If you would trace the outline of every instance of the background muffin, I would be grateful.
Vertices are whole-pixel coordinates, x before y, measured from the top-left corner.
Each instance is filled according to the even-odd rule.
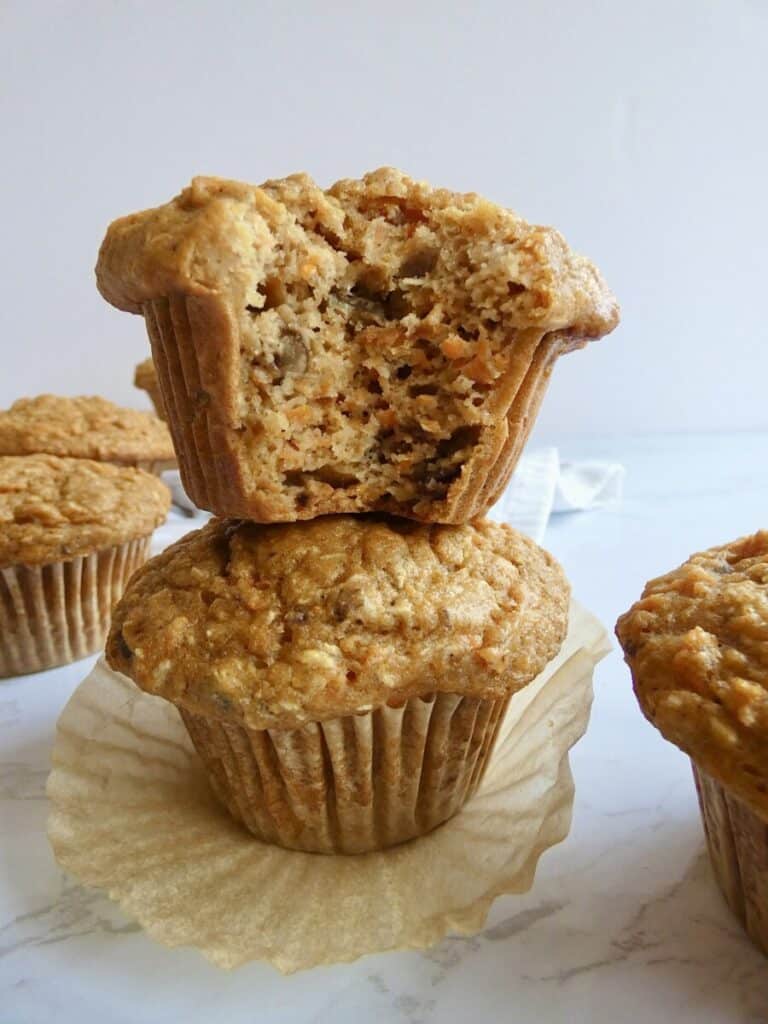
[[[136,365],[134,376],[134,386],[148,393],[159,419],[167,420],[155,366],[151,357]]]
[[[144,689],[174,702],[179,708],[216,791],[231,813],[260,838],[298,849],[349,853],[382,848],[428,831],[455,813],[479,784],[510,694],[529,683],[556,653],[566,632],[569,590],[561,569],[547,553],[508,527],[486,522],[462,527],[425,527],[399,520],[342,516],[283,526],[263,526],[235,521],[215,521],[171,547],[137,574],[116,610],[107,646],[108,662]]]
[[[134,468],[121,468],[84,459],[73,459],[42,455],[0,457],[0,677],[37,671],[84,657],[103,645],[112,607],[133,572],[146,560],[152,530],[164,520],[171,502],[168,490],[156,477]]]
[[[720,885],[732,909],[740,916],[753,939],[768,953],[768,532],[762,532],[692,556],[681,568],[648,583],[641,598],[617,623],[617,634],[632,672],[636,696],[645,715],[666,737],[691,756],[711,859]]]
[[[416,182],[388,167],[355,181],[341,181],[325,192],[304,174],[255,186],[213,178],[198,178],[170,204],[114,222],[100,250],[96,276],[103,296],[118,308],[144,314],[185,487],[195,504],[219,514],[267,522],[312,518],[322,514],[381,510],[423,521],[462,522],[484,513],[504,489],[531,428],[557,355],[610,332],[618,321],[618,305],[593,264],[570,251],[559,232],[535,226],[473,194],[461,195]]]
[[[42,453],[78,458],[84,458],[158,472],[176,465],[171,439],[166,425],[151,413],[120,407],[99,396],[66,397],[47,395],[18,399],[9,409],[0,411],[0,455],[16,455]]]

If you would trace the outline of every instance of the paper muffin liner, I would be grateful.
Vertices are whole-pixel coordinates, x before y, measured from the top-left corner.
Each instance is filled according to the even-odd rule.
[[[179,710],[209,776],[213,789],[232,815],[260,839],[288,848],[320,853],[362,853],[386,848],[429,832],[456,813],[476,789],[483,776],[508,700],[486,700],[441,693],[411,699],[398,707],[382,707],[369,712],[306,725],[295,730],[253,730]]]
[[[59,864],[86,884],[102,888],[156,940],[168,946],[192,945],[218,966],[231,968],[255,959],[265,959],[284,972],[353,959],[371,952],[431,946],[450,933],[471,934],[481,930],[493,900],[503,894],[529,891],[540,855],[568,834],[574,793],[567,753],[588,725],[593,667],[610,649],[604,628],[588,613],[573,605],[568,636],[560,654],[534,682],[512,697],[481,787],[456,815],[426,835],[380,852],[347,856],[317,856],[260,842],[233,819],[217,800],[175,706],[145,693],[101,662],[71,698],[59,721],[48,788],[51,805],[49,837]]]
[[[69,560],[38,566],[17,565],[0,569],[0,678],[36,672],[77,660],[95,652],[103,646],[114,604],[122,594],[129,578],[147,560],[151,538],[147,536]]]
[[[197,353],[197,344],[211,346],[211,325],[190,314],[190,303],[182,294],[145,303],[143,312],[152,347],[158,382],[184,488],[194,505],[218,514],[249,518],[247,505],[241,496],[240,468],[226,441],[226,430],[218,429],[208,409],[208,393],[203,385],[201,365]]]
[[[716,879],[729,907],[742,923],[747,933],[758,948],[768,955],[768,824],[718,782],[692,762],[693,771],[710,859]]]
[[[551,378],[555,363],[565,348],[563,341],[555,336],[544,335],[536,347],[529,367],[517,391],[507,414],[507,440],[491,467],[482,467],[483,481],[476,484],[472,480],[455,503],[453,521],[462,522],[482,516],[497,502],[506,488],[526,445]]]
[[[184,488],[194,504],[221,516],[259,520],[255,499],[246,492],[249,474],[233,444],[234,427],[227,426],[217,414],[208,389],[222,391],[221,383],[211,384],[211,376],[225,379],[231,370],[224,361],[227,344],[217,344],[218,360],[212,360],[210,353],[212,339],[225,339],[233,329],[222,313],[203,306],[198,298],[177,295],[147,302],[143,308],[167,420],[172,435]],[[423,521],[462,523],[485,514],[505,488],[528,440],[557,358],[567,349],[569,343],[557,334],[544,334],[531,330],[526,338],[520,337],[521,355],[516,373],[519,383],[506,416],[505,436],[494,453],[469,459],[460,485],[449,499],[432,500],[426,491],[417,502],[418,514],[400,509],[400,514]],[[339,507],[317,503],[295,518],[306,518],[339,511]]]

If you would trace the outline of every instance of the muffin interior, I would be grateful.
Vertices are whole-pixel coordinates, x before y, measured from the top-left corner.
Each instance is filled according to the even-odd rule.
[[[302,175],[263,185],[263,192],[278,203],[281,214],[270,226],[273,244],[254,251],[252,272],[242,277],[242,294],[238,295],[241,440],[260,476],[279,479],[299,509],[334,489],[366,508],[413,510],[419,502],[441,500],[483,437],[483,428],[505,415],[544,332],[511,326],[535,323],[538,297],[522,270],[530,229],[513,215],[479,199],[415,187],[398,194],[383,181],[342,182],[325,194]]]

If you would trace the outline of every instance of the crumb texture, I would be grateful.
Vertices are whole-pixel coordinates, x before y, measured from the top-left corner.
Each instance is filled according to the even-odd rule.
[[[146,460],[170,460],[175,457],[168,427],[151,413],[120,407],[99,396],[64,397],[45,394],[32,398],[20,398],[9,409],[0,411],[0,455],[15,455],[40,453],[128,464]]]
[[[645,714],[667,738],[691,756],[701,768],[768,820],[768,572],[768,532],[762,532],[695,555],[679,568],[648,583],[641,599],[617,622],[617,633],[633,676],[636,695]]]
[[[483,511],[505,484],[532,423],[556,356],[611,331],[618,321],[618,305],[593,264],[570,250],[557,230],[530,225],[514,213],[477,196],[433,188],[386,167],[359,180],[342,180],[325,192],[303,173],[257,186],[199,177],[170,204],[114,222],[98,256],[97,277],[101,292],[114,306],[145,315],[177,448],[193,444],[203,471],[227,480],[214,512],[267,522],[311,517],[328,512],[382,510],[423,520],[462,521]],[[192,469],[180,460],[190,490],[201,499]]]
[[[486,522],[458,527],[417,525],[403,520],[342,516],[319,519],[306,524],[261,526],[237,521],[214,521],[150,561],[137,573],[115,611],[107,649],[108,662],[147,691],[167,698],[191,713],[238,723],[252,729],[285,728],[359,712],[439,691],[491,699],[504,697],[530,682],[559,650],[567,628],[569,587],[559,566],[545,551],[507,526]]]
[[[170,491],[156,477],[140,470],[82,459],[63,458],[42,454],[27,456],[0,456],[0,568],[16,565],[36,565],[61,561],[149,535],[166,517],[170,504]]]

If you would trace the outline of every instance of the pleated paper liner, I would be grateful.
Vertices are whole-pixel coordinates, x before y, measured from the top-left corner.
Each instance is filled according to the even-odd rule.
[[[718,782],[692,763],[693,770],[710,859],[717,882],[731,910],[742,923],[747,933],[758,948],[768,956],[768,824]]]
[[[212,786],[231,814],[260,839],[291,849],[322,853],[363,853],[382,849],[427,833],[453,815],[476,790],[487,765],[509,699],[493,701],[442,693],[408,700],[398,707],[383,707],[364,714],[351,715],[290,730],[254,730],[181,711],[196,749],[206,767]]]
[[[0,678],[36,672],[77,660],[97,651],[103,646],[113,607],[121,595],[130,576],[147,560],[151,537],[144,537],[73,559],[39,566],[12,566],[0,569]]]
[[[503,894],[529,891],[540,855],[568,834],[574,793],[567,752],[586,730],[592,694],[591,679],[594,666],[610,649],[604,629],[590,614],[574,604],[568,637],[561,653],[535,681],[512,698],[481,786],[459,813],[427,835],[380,852],[351,856],[328,856],[290,851],[257,840],[231,817],[212,793],[207,777],[176,709],[166,701],[145,694],[100,662],[70,700],[59,721],[48,792],[51,802],[49,835],[57,860],[85,884],[102,888],[154,938],[167,946],[193,946],[220,967],[231,968],[255,959],[265,960],[285,972],[354,959],[370,952],[431,946],[449,933],[471,934],[481,930],[493,900]]]

